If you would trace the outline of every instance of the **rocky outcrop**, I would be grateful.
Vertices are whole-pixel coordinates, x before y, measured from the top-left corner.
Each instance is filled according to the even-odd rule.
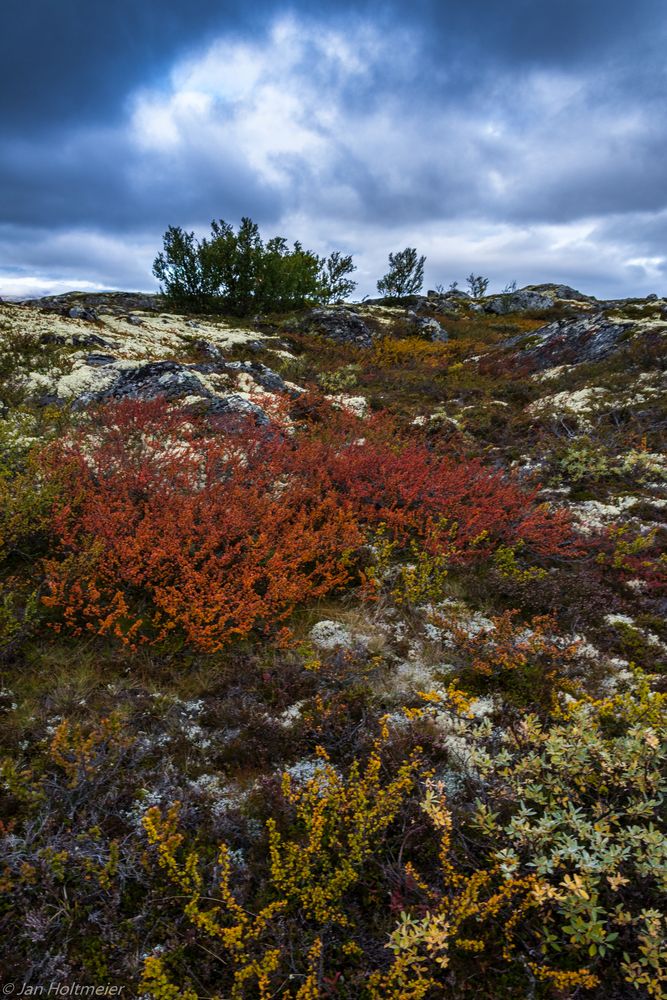
[[[372,332],[359,314],[348,307],[338,307],[333,307],[312,309],[300,322],[299,327],[303,332],[315,332],[327,337],[339,343],[350,344],[361,347],[370,347],[372,343]]]
[[[91,322],[95,322],[98,320],[98,316],[95,310],[83,307],[83,306],[78,305],[71,308],[67,312],[68,316],[73,319],[80,319]]]
[[[66,346],[83,347],[100,347],[107,348],[111,346],[108,341],[96,334],[90,333],[81,333],[75,330],[71,333],[67,334],[56,332],[45,333],[40,336],[40,342],[44,344],[61,344]]]
[[[604,313],[599,312],[594,314],[556,321],[537,330],[530,336],[528,345],[524,345],[523,358],[529,359],[538,371],[558,365],[600,360],[612,354],[627,331],[633,327],[633,322],[611,322]],[[520,346],[525,338],[516,338],[508,342],[508,346]]]
[[[553,307],[553,297],[528,289],[522,289],[517,291],[497,296],[483,301],[482,306],[484,312],[500,315],[532,311],[542,311]]]
[[[434,342],[446,342],[450,339],[447,331],[443,328],[439,321],[432,317],[419,315],[413,311],[408,312],[408,318],[415,327],[419,334]]]
[[[160,398],[193,406],[215,413],[241,413],[254,415],[260,422],[267,423],[267,417],[259,404],[249,397],[253,394],[272,393],[288,393],[293,396],[299,395],[297,388],[287,385],[281,377],[263,364],[252,362],[227,362],[196,364],[185,364],[168,360],[134,363],[117,359],[112,355],[97,352],[77,361],[71,373],[61,378],[53,392],[42,398],[41,403],[70,402],[75,409],[82,409],[93,404],[124,400],[149,400]]]
[[[533,291],[555,299],[585,303],[591,303],[595,302],[594,296],[589,296],[566,284],[550,283],[541,283],[543,284],[525,286],[524,291]]]
[[[74,291],[58,295],[22,300],[20,304],[36,307],[42,310],[77,319],[95,321],[99,314],[122,315],[143,311],[156,312],[164,307],[160,296],[146,293],[113,291],[98,293],[78,292]]]

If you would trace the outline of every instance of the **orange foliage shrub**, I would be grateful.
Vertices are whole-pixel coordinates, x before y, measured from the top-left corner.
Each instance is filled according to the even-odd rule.
[[[296,604],[328,594],[351,580],[355,554],[365,541],[367,530],[383,522],[394,539],[421,538],[431,549],[455,543],[457,560],[475,559],[500,543],[522,542],[544,556],[570,545],[570,527],[562,515],[551,513],[515,482],[475,461],[459,462],[431,453],[424,444],[393,440],[387,421],[366,424],[340,413],[308,420],[297,432],[274,423],[268,428],[257,427],[251,420],[199,419],[159,402],[127,402],[102,409],[83,431],[43,452],[45,475],[69,475],[69,502],[57,501],[52,516],[58,552],[46,561],[47,605],[61,611],[66,626],[116,636],[126,642],[163,640],[176,630],[203,650],[213,651],[256,628],[272,628],[291,613]]]
[[[564,642],[557,639],[557,621],[551,616],[534,616],[527,625],[517,620],[518,610],[509,610],[491,619],[491,626],[473,634],[454,623],[451,631],[458,650],[470,657],[473,686],[475,679],[491,681],[494,688],[501,688],[507,701],[523,706],[553,710],[557,704],[557,692],[571,687],[568,677],[571,665],[575,662],[580,644],[578,641]]]

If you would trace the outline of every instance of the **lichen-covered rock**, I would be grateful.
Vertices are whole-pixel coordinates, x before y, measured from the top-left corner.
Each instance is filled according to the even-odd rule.
[[[22,300],[24,305],[37,307],[42,310],[76,318],[89,318],[78,314],[83,312],[97,314],[105,313],[123,315],[137,311],[158,311],[161,307],[160,296],[148,293],[111,291],[112,292],[68,292],[63,294]]]
[[[536,311],[542,311],[553,307],[553,298],[530,289],[523,289],[515,292],[500,295],[484,301],[482,307],[485,312],[498,315],[502,315],[519,312]]]
[[[360,643],[368,641],[368,636],[354,636],[351,630],[339,622],[331,620],[322,620],[312,627],[310,634],[311,642],[319,649],[323,651],[330,651],[340,647],[349,649]]]
[[[618,347],[626,332],[632,328],[633,322],[611,322],[602,311],[593,314],[555,321],[537,330],[531,334],[529,347],[524,348],[523,357],[529,358],[538,370],[547,369],[557,365],[590,361],[598,361],[611,355]],[[516,338],[508,342],[508,346],[519,345],[523,338]]]
[[[214,395],[199,378],[194,366],[186,366],[170,361],[157,361],[125,369],[117,369],[112,383],[99,393],[90,395],[78,401],[82,403],[129,399],[138,399],[147,400],[161,397],[171,401],[187,396],[200,396],[204,398],[210,398]]]
[[[87,309],[81,306],[75,306],[69,309],[68,314],[69,317],[75,319],[81,319],[94,322],[98,319],[97,314],[93,309]]]
[[[237,393],[234,393],[230,395],[221,397],[215,397],[207,401],[206,409],[211,413],[220,414],[237,414],[254,417],[258,424],[268,425],[269,420],[266,414],[259,405]],[[186,401],[197,403],[196,399]]]
[[[584,303],[596,301],[593,297],[587,295],[568,285],[556,283],[543,283],[536,285],[528,285],[525,290],[530,290],[557,299],[568,301],[574,301]]]
[[[225,362],[222,366],[226,371],[233,372],[240,372],[249,374],[256,383],[266,390],[272,392],[289,392],[293,394],[294,390],[288,387],[282,377],[266,366],[258,362],[245,362],[236,361],[232,362]]]
[[[260,406],[247,396],[252,390],[295,394],[295,390],[287,387],[282,378],[265,366],[257,363],[239,362],[184,365],[173,361],[158,361],[141,364],[117,361],[98,354],[75,367],[75,379],[70,375],[61,379],[58,385],[58,396],[73,396],[75,408],[80,409],[91,404],[128,399],[150,400],[160,398],[192,405],[201,404],[211,413],[243,413],[253,415],[265,423],[267,418]]]
[[[103,347],[107,348],[111,346],[109,342],[97,334],[87,333],[80,333],[74,330],[68,334],[60,332],[51,332],[43,333],[40,337],[40,342],[44,344],[61,344],[65,346],[90,347]]]
[[[410,312],[407,317],[414,325],[420,334],[435,342],[444,342],[448,341],[449,337],[448,333],[434,317],[420,316],[414,312]]]
[[[300,329],[310,332],[317,332],[339,343],[352,344],[362,347],[370,347],[372,343],[372,332],[358,313],[346,307],[313,308],[300,323]]]

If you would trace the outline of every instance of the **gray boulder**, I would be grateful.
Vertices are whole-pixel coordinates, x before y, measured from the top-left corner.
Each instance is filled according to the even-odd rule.
[[[293,394],[294,390],[289,390],[281,376],[266,366],[258,362],[244,362],[236,361],[234,362],[226,362],[222,367],[228,371],[237,371],[250,374],[255,382],[268,391],[273,392],[280,392]]]
[[[172,401],[187,396],[197,396],[203,398],[212,398],[212,394],[202,383],[194,370],[195,366],[187,366],[171,361],[155,361],[128,368],[117,368],[113,382],[100,392],[88,393],[79,399],[79,404],[124,400],[126,399],[147,400],[162,398]]]
[[[94,309],[81,307],[77,305],[69,309],[67,313],[68,316],[73,319],[79,319],[92,322],[97,321],[98,317]]]
[[[75,332],[67,334],[55,333],[45,333],[40,336],[40,342],[44,344],[59,344],[68,346],[83,347],[94,347],[107,348],[111,347],[110,343],[96,334],[88,333],[83,334]]]
[[[553,305],[553,298],[535,291],[523,289],[517,291],[497,296],[484,301],[482,305],[484,312],[500,315],[520,312],[550,309]]]
[[[269,419],[265,412],[256,404],[246,399],[238,394],[232,394],[228,396],[213,397],[211,401],[206,408],[208,412],[218,414],[240,414],[246,416],[253,416],[258,424],[263,425],[268,425]]]
[[[625,333],[634,326],[632,322],[620,323],[610,322],[603,313],[599,312],[594,314],[556,321],[537,330],[530,335],[529,346],[522,353],[522,357],[531,359],[537,370],[544,370],[562,364],[574,364],[585,361],[597,361],[607,357],[614,353]],[[525,335],[508,341],[508,346],[514,346],[525,340]]]
[[[200,354],[212,361],[217,362],[224,360],[224,356],[222,351],[219,346],[214,344],[209,341],[201,339],[196,341],[193,346]],[[187,323],[188,327],[193,324]],[[195,323],[195,329],[197,326]]]
[[[99,352],[95,352],[88,355],[85,360],[85,363],[90,366],[97,367],[103,367],[115,363],[116,359],[113,355],[106,354]]]
[[[525,290],[529,290],[550,296],[555,299],[584,302],[594,302],[593,297],[588,296],[572,287],[565,284],[551,283],[544,283],[542,284],[526,286]]]
[[[101,353],[92,353],[86,359],[86,364],[93,368],[105,368],[104,388],[83,393],[74,400],[73,407],[80,410],[91,404],[131,399],[136,400],[149,400],[160,398],[175,402],[187,399],[189,404],[210,413],[223,414],[241,414],[253,416],[260,424],[268,423],[268,419],[261,407],[247,399],[238,391],[212,391],[201,376],[240,372],[249,374],[254,382],[268,391],[296,395],[296,390],[288,388],[280,376],[264,365],[253,362],[235,362],[184,364],[172,361],[155,361],[133,365],[119,364],[113,356]]]
[[[370,347],[372,343],[372,333],[360,315],[347,307],[330,307],[328,308],[317,308],[310,311],[300,323],[300,329],[310,332],[317,332],[339,343],[351,344],[362,347]]]
[[[426,297],[421,297],[415,308],[415,312],[420,313],[435,313],[447,315],[456,316],[460,314],[460,309],[463,304],[469,304],[469,300],[467,301],[459,297],[454,298],[430,291]]]
[[[448,333],[434,317],[420,316],[413,312],[409,312],[407,317],[414,325],[420,334],[435,342],[446,342],[449,338]]]
[[[163,308],[161,296],[137,292],[108,292],[96,293],[70,292],[59,295],[25,299],[20,301],[24,304],[67,316],[74,309],[80,309],[87,313],[122,315],[137,311],[149,311],[156,312]],[[87,318],[76,315],[72,318]]]

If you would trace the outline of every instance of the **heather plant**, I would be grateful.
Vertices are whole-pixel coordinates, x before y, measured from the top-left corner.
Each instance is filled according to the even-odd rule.
[[[0,660],[4,657],[32,631],[41,618],[41,607],[40,596],[37,591],[24,590],[18,582],[9,578],[0,587]]]
[[[331,372],[323,372],[318,377],[318,383],[325,392],[332,393],[338,393],[347,391],[356,387],[361,370],[361,366],[354,364],[350,364]]]
[[[651,997],[662,997],[667,979],[663,913],[658,902],[665,889],[665,830],[656,810],[665,792],[665,696],[654,692],[640,673],[626,692],[609,698],[572,700],[549,726],[525,715],[518,726],[504,727],[499,746],[489,721],[466,720],[466,702],[451,701],[449,718],[441,695],[424,693],[427,709],[446,731],[460,763],[481,792],[471,816],[458,791],[450,805],[442,784],[428,783],[424,807],[442,833],[446,853],[460,831],[465,851],[478,870],[468,884],[466,918],[480,919],[479,892],[496,872],[508,900],[514,887],[519,891],[501,938],[503,958],[509,960],[516,940],[525,948],[522,964],[533,980],[559,990],[591,989],[612,977]],[[403,912],[390,946],[407,964],[413,979],[450,965],[455,951],[450,910],[433,912],[433,896],[426,914]],[[491,942],[482,934],[479,941],[462,945],[476,953],[482,966]],[[449,872],[446,885],[466,884],[458,872]],[[449,894],[444,905],[450,908],[457,898]],[[447,853],[440,861],[447,872]]]
[[[661,543],[662,539],[657,527],[646,531],[637,530],[626,524],[620,524],[609,527],[597,541],[598,552],[595,558],[598,565],[612,577],[619,581],[637,580],[650,591],[657,594],[663,591],[667,585],[667,560]]]
[[[18,561],[30,564],[35,556],[45,551],[48,544],[53,506],[63,494],[67,479],[62,470],[54,469],[45,479],[35,449],[26,454],[21,446],[20,451],[14,450],[9,453],[6,466],[0,469],[0,560],[7,568]]]
[[[348,903],[371,876],[374,853],[414,787],[417,769],[417,751],[399,767],[392,780],[383,780],[382,755],[389,735],[385,724],[364,766],[354,762],[345,780],[329,762],[323,750],[319,750],[319,763],[305,781],[296,785],[288,772],[283,776],[282,795],[293,819],[284,833],[272,817],[268,822],[268,866],[264,905],[253,914],[240,905],[232,889],[233,868],[229,847],[220,845],[217,864],[219,885],[214,898],[206,888],[202,873],[202,859],[196,850],[184,849],[184,836],[178,829],[178,805],[173,806],[165,813],[156,808],[149,810],[143,820],[149,843],[154,846],[157,863],[183,902],[184,914],[197,933],[207,938],[226,968],[225,977],[234,999],[255,996],[268,1000],[285,977],[287,960],[296,943],[283,939],[299,926],[297,967],[302,974],[289,977],[303,982],[291,997],[319,997],[323,971],[320,959],[325,938],[331,948],[333,935],[338,936],[338,949],[355,964],[362,951],[354,940],[355,920]],[[153,987],[168,985],[163,962],[149,957],[142,982],[156,998],[166,995]],[[272,946],[282,937],[283,948]]]
[[[656,695],[640,676],[628,693],[597,701],[586,699],[572,703],[553,727],[544,729],[534,718],[525,718],[519,731],[505,731],[503,751],[476,760],[477,767],[496,787],[480,806],[480,822],[498,836],[496,856],[509,874],[532,870],[543,884],[539,891],[548,905],[543,925],[541,950],[545,955],[570,954],[574,960],[586,962],[594,974],[604,974],[615,955],[626,981],[656,997],[661,996],[667,982],[662,921],[654,909],[666,887],[665,833],[658,806],[665,793],[665,756],[664,695]],[[509,822],[501,820],[509,795],[517,805]]]
[[[563,476],[575,483],[585,479],[596,480],[609,475],[611,464],[608,457],[599,446],[589,439],[581,438],[568,444],[563,451],[558,460],[559,481]]]

